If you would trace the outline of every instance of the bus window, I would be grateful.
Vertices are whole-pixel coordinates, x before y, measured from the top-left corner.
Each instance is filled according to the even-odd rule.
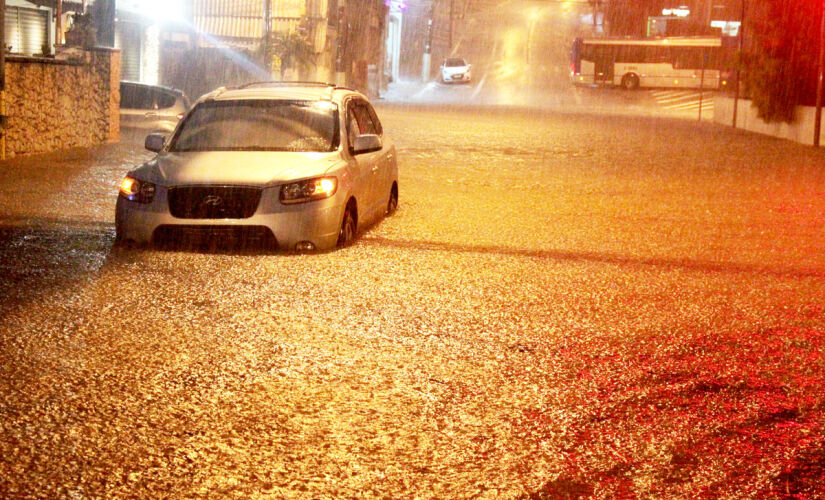
[[[709,55],[707,64],[706,69],[711,69],[720,70],[725,69],[729,67],[725,61],[724,52],[722,48],[713,47],[708,49]],[[732,64],[729,66],[732,67]]]
[[[657,64],[662,63],[671,63],[670,49],[668,47],[654,46],[643,47],[645,48],[644,60],[645,62]]]
[[[645,62],[645,52],[644,47],[635,45],[627,45],[621,47],[622,53],[621,61],[628,63],[640,63]]]
[[[595,61],[596,57],[595,50],[597,46],[590,44],[585,44],[583,48],[581,58],[588,61]]]
[[[595,80],[603,82],[612,81],[614,72],[614,64],[616,56],[616,46],[606,45],[600,45],[598,46],[594,46],[595,50],[594,58],[595,64]]]
[[[670,49],[673,56],[673,67],[677,69],[700,69],[708,67],[703,60],[703,54],[706,49],[701,47],[674,47]]]

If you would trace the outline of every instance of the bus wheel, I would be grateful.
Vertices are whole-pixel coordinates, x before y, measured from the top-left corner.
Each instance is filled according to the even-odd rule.
[[[628,73],[622,79],[621,84],[624,89],[629,90],[634,90],[638,89],[639,85],[639,78],[636,74]]]

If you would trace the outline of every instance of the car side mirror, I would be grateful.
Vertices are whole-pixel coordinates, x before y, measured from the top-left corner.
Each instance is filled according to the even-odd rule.
[[[353,154],[360,154],[380,150],[382,147],[381,140],[379,136],[375,134],[364,134],[355,138],[353,146]]]
[[[145,149],[154,152],[160,152],[164,147],[166,143],[166,135],[159,133],[153,133],[146,136],[145,141]]]

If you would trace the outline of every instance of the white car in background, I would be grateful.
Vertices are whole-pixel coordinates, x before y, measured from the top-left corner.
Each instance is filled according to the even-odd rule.
[[[152,160],[127,173],[121,184],[115,216],[117,241],[185,243],[205,236],[222,241],[253,241],[280,249],[302,251],[321,250],[352,244],[358,230],[395,211],[398,203],[398,175],[395,147],[383,131],[375,111],[365,96],[352,90],[321,83],[258,83],[230,89],[218,89],[198,100],[169,140],[162,134],[150,134],[145,141],[146,148],[159,154]]]
[[[444,60],[441,66],[441,79],[442,83],[454,83],[452,82],[468,83],[472,81],[471,66],[464,58],[451,57]]]

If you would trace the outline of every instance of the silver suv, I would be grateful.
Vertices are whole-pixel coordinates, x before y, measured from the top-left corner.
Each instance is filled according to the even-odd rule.
[[[120,108],[120,120],[122,128],[131,129],[138,129],[153,132],[172,132],[190,105],[189,100],[183,91],[169,87],[126,81],[120,81],[120,88],[121,99]]]
[[[200,98],[169,139],[161,134],[150,134],[145,141],[146,148],[158,153],[157,157],[127,173],[121,184],[116,211],[116,232],[118,241],[186,243],[205,236],[221,240],[258,240],[280,249],[304,251],[323,250],[351,244],[359,230],[394,212],[398,203],[398,172],[395,148],[367,97],[355,91],[323,83],[286,83],[278,82],[219,89]]]

